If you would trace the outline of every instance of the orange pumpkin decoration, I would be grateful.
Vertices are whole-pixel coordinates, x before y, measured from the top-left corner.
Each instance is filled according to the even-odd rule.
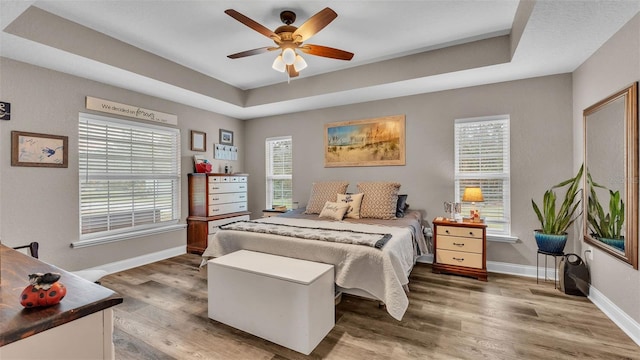
[[[46,273],[48,274],[33,274],[29,275],[31,284],[26,287],[21,293],[20,302],[25,308],[29,308],[47,306],[58,304],[63,299],[66,294],[66,287],[61,283],[56,281],[61,277],[57,274]]]

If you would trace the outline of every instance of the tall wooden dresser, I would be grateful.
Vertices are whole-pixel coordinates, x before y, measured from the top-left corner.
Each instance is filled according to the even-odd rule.
[[[187,252],[191,253],[202,254],[207,247],[209,238],[215,234],[219,226],[241,220],[249,220],[247,189],[247,174],[188,173],[188,192],[189,214],[187,221]]]
[[[483,223],[461,222],[453,222],[441,218],[437,218],[433,221],[434,229],[434,258],[432,269],[434,273],[448,273],[476,277],[478,280],[487,281],[486,254],[486,225]]]

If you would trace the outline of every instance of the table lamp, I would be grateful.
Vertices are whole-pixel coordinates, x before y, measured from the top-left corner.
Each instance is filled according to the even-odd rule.
[[[480,187],[467,187],[464,191],[462,201],[467,202],[472,202],[472,207],[470,213],[470,222],[481,222],[479,214],[479,210],[475,208],[475,203],[484,201],[483,195]]]

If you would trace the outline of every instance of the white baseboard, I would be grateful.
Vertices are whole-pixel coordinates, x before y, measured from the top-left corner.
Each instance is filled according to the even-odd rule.
[[[591,285],[590,290],[589,300],[593,303],[622,330],[637,344],[640,346],[640,324],[628,315],[599,291]],[[544,265],[538,269],[534,266],[523,265],[508,263],[487,261],[487,270],[490,272],[535,278],[537,272],[540,279],[545,279]],[[433,263],[433,255],[429,254],[418,257],[417,261],[423,263]],[[554,268],[547,268],[546,278],[553,280]]]
[[[148,254],[115,262],[105,264],[83,270],[103,270],[110,274],[126,270],[162,260],[184,254],[186,253],[186,245],[167,249]]]
[[[589,295],[589,299],[593,303],[633,340],[637,344],[640,346],[640,324],[630,317],[615,304],[594,287],[590,287]]]

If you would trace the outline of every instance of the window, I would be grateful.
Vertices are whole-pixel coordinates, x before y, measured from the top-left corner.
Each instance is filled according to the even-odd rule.
[[[169,225],[177,224],[180,214],[180,134],[178,129],[116,119],[81,113],[79,119],[79,139],[80,241],[74,247],[93,242],[98,243],[110,241],[105,239],[112,237],[119,239],[146,232],[157,232]],[[98,238],[102,240],[90,241]]]
[[[290,209],[292,208],[292,139],[289,135],[285,137],[267,138],[265,143],[266,147],[266,208],[270,209],[274,206],[279,205],[283,205]]]
[[[475,204],[480,211],[480,216],[486,220],[488,234],[510,236],[510,148],[509,115],[498,116],[466,119],[456,119],[455,124],[455,198],[460,201],[465,188],[471,186],[480,186],[483,194],[484,202]],[[472,204],[462,203],[462,214],[469,214]]]

